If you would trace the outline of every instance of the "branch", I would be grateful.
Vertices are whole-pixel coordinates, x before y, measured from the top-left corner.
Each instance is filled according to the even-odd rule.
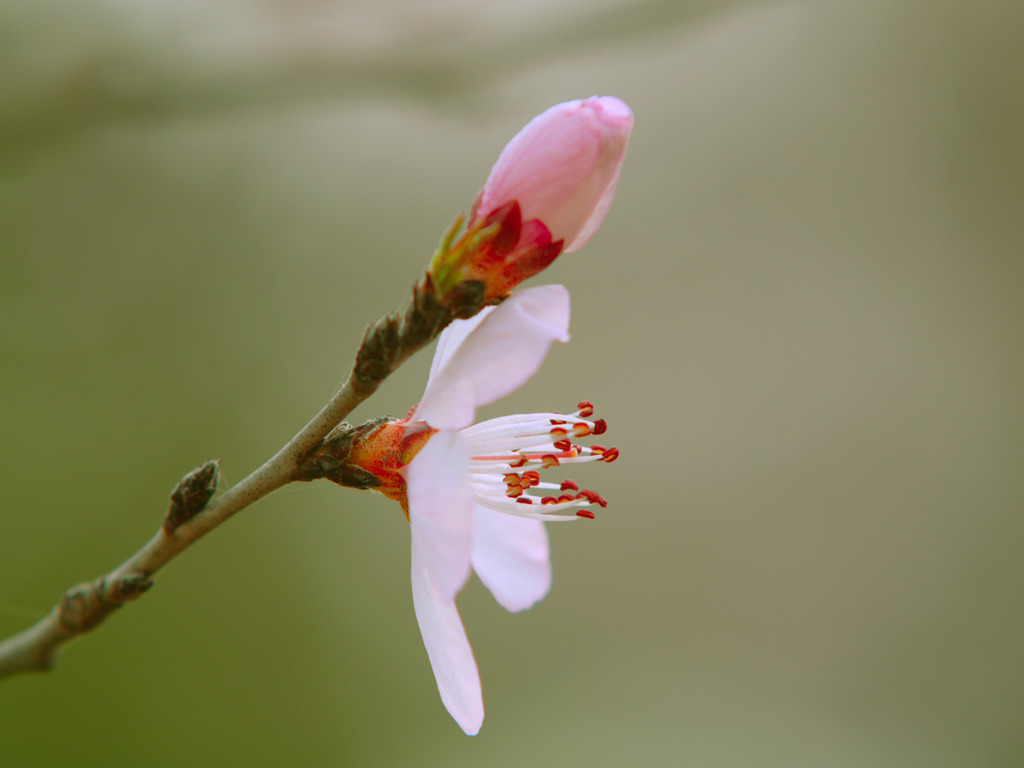
[[[301,472],[302,462],[319,447],[326,436],[357,406],[375,392],[381,383],[413,354],[431,342],[454,318],[472,316],[482,308],[483,284],[468,280],[444,297],[440,297],[429,274],[413,288],[412,302],[404,314],[391,313],[368,328],[350,373],[343,385],[311,421],[268,461],[208,505],[216,485],[218,462],[210,461],[185,476],[172,493],[171,506],[160,529],[141,549],[105,576],[70,588],[48,615],[34,625],[0,643],[0,678],[21,671],[46,670],[54,666],[59,648],[70,639],[99,625],[113,610],[145,593],[152,585],[152,576],[164,565],[203,536],[251,504],[290,482],[310,479]]]

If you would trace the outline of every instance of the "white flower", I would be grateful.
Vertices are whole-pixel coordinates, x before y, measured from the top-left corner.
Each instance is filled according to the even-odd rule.
[[[541,483],[539,470],[558,465],[599,460],[614,461],[618,449],[573,445],[572,438],[605,432],[604,420],[592,421],[593,405],[583,401],[575,414],[542,413],[505,417],[472,425],[477,407],[491,403],[518,388],[538,370],[553,340],[568,341],[569,294],[562,285],[529,288],[469,320],[455,322],[441,335],[423,399],[405,420],[386,423],[355,449],[349,458],[382,479],[380,491],[402,503],[411,523],[413,596],[415,611],[444,705],[468,735],[478,733],[484,713],[478,670],[454,601],[473,569],[503,607],[513,612],[529,608],[547,594],[551,580],[548,542],[542,521],[593,518],[590,507],[607,503],[593,491],[580,491],[575,482]]]

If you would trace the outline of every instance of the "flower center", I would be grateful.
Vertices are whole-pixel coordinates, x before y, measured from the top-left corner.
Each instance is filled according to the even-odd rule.
[[[405,419],[385,422],[361,440],[354,444],[347,458],[348,462],[370,472],[380,480],[380,485],[374,489],[391,499],[399,502],[408,519],[408,505],[406,485],[402,470],[414,457],[436,431],[423,422],[409,422]]]
[[[540,413],[509,416],[486,421],[460,431],[469,451],[469,474],[475,502],[487,508],[515,516],[546,520],[594,519],[593,506],[607,507],[607,501],[594,490],[581,490],[579,484],[569,479],[556,483],[541,481],[541,472],[565,465],[598,461],[610,463],[619,457],[619,449],[595,444],[585,446],[574,443],[572,439],[603,434],[608,429],[604,419],[590,420],[595,408],[589,401],[582,401],[574,414]],[[423,421],[396,420],[382,424],[352,447],[347,460],[376,476],[381,482],[375,490],[400,503],[408,518],[408,504],[406,482],[402,471],[436,432]],[[576,509],[573,514],[558,514],[569,509]]]

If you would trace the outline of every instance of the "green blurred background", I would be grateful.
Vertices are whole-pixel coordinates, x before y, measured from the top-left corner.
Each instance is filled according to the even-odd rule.
[[[529,613],[508,615],[473,581],[459,601],[483,678],[488,717],[478,738],[465,738],[441,706],[410,606],[407,523],[393,502],[324,484],[287,489],[259,503],[168,566],[149,595],[67,649],[55,671],[0,682],[0,766],[555,766],[1020,766],[1024,764],[1024,7],[1022,2],[758,2],[583,0],[547,2],[256,0],[5,1],[0,7],[0,633],[14,633],[47,611],[65,587],[108,571],[152,535],[179,476],[209,457],[220,457],[227,482],[239,481],[301,427],[340,382],[364,324],[401,303],[447,224],[471,202],[503,144],[532,116],[553,103],[596,93],[623,97],[637,118],[614,209],[586,250],[562,257],[542,279],[572,288],[574,337],[525,388],[483,414],[571,408],[582,397],[594,400],[623,459],[576,473],[613,502],[594,523],[551,527],[555,582],[551,596]],[[355,417],[404,413],[422,391],[429,352],[404,367]]]

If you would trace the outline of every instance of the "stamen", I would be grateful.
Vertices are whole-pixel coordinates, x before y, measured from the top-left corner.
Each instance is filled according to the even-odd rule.
[[[591,401],[581,401],[576,414],[540,413],[504,417],[480,423],[461,431],[467,441],[471,458],[469,468],[471,485],[476,504],[509,515],[544,521],[594,519],[595,515],[590,506],[606,507],[608,502],[595,491],[581,489],[576,481],[541,482],[541,471],[568,463],[611,462],[618,458],[618,449],[601,445],[587,446],[574,444],[571,440],[606,433],[608,424],[603,420],[588,421],[594,410]]]
[[[592,453],[585,449],[579,454],[570,451],[567,456],[559,455],[560,460],[560,464],[570,464],[585,463],[603,460],[603,454],[599,453]]]
[[[606,508],[608,503],[604,498],[595,492],[590,490],[584,490],[579,492],[576,497],[578,499],[585,499],[590,503],[597,504],[603,508]]]

